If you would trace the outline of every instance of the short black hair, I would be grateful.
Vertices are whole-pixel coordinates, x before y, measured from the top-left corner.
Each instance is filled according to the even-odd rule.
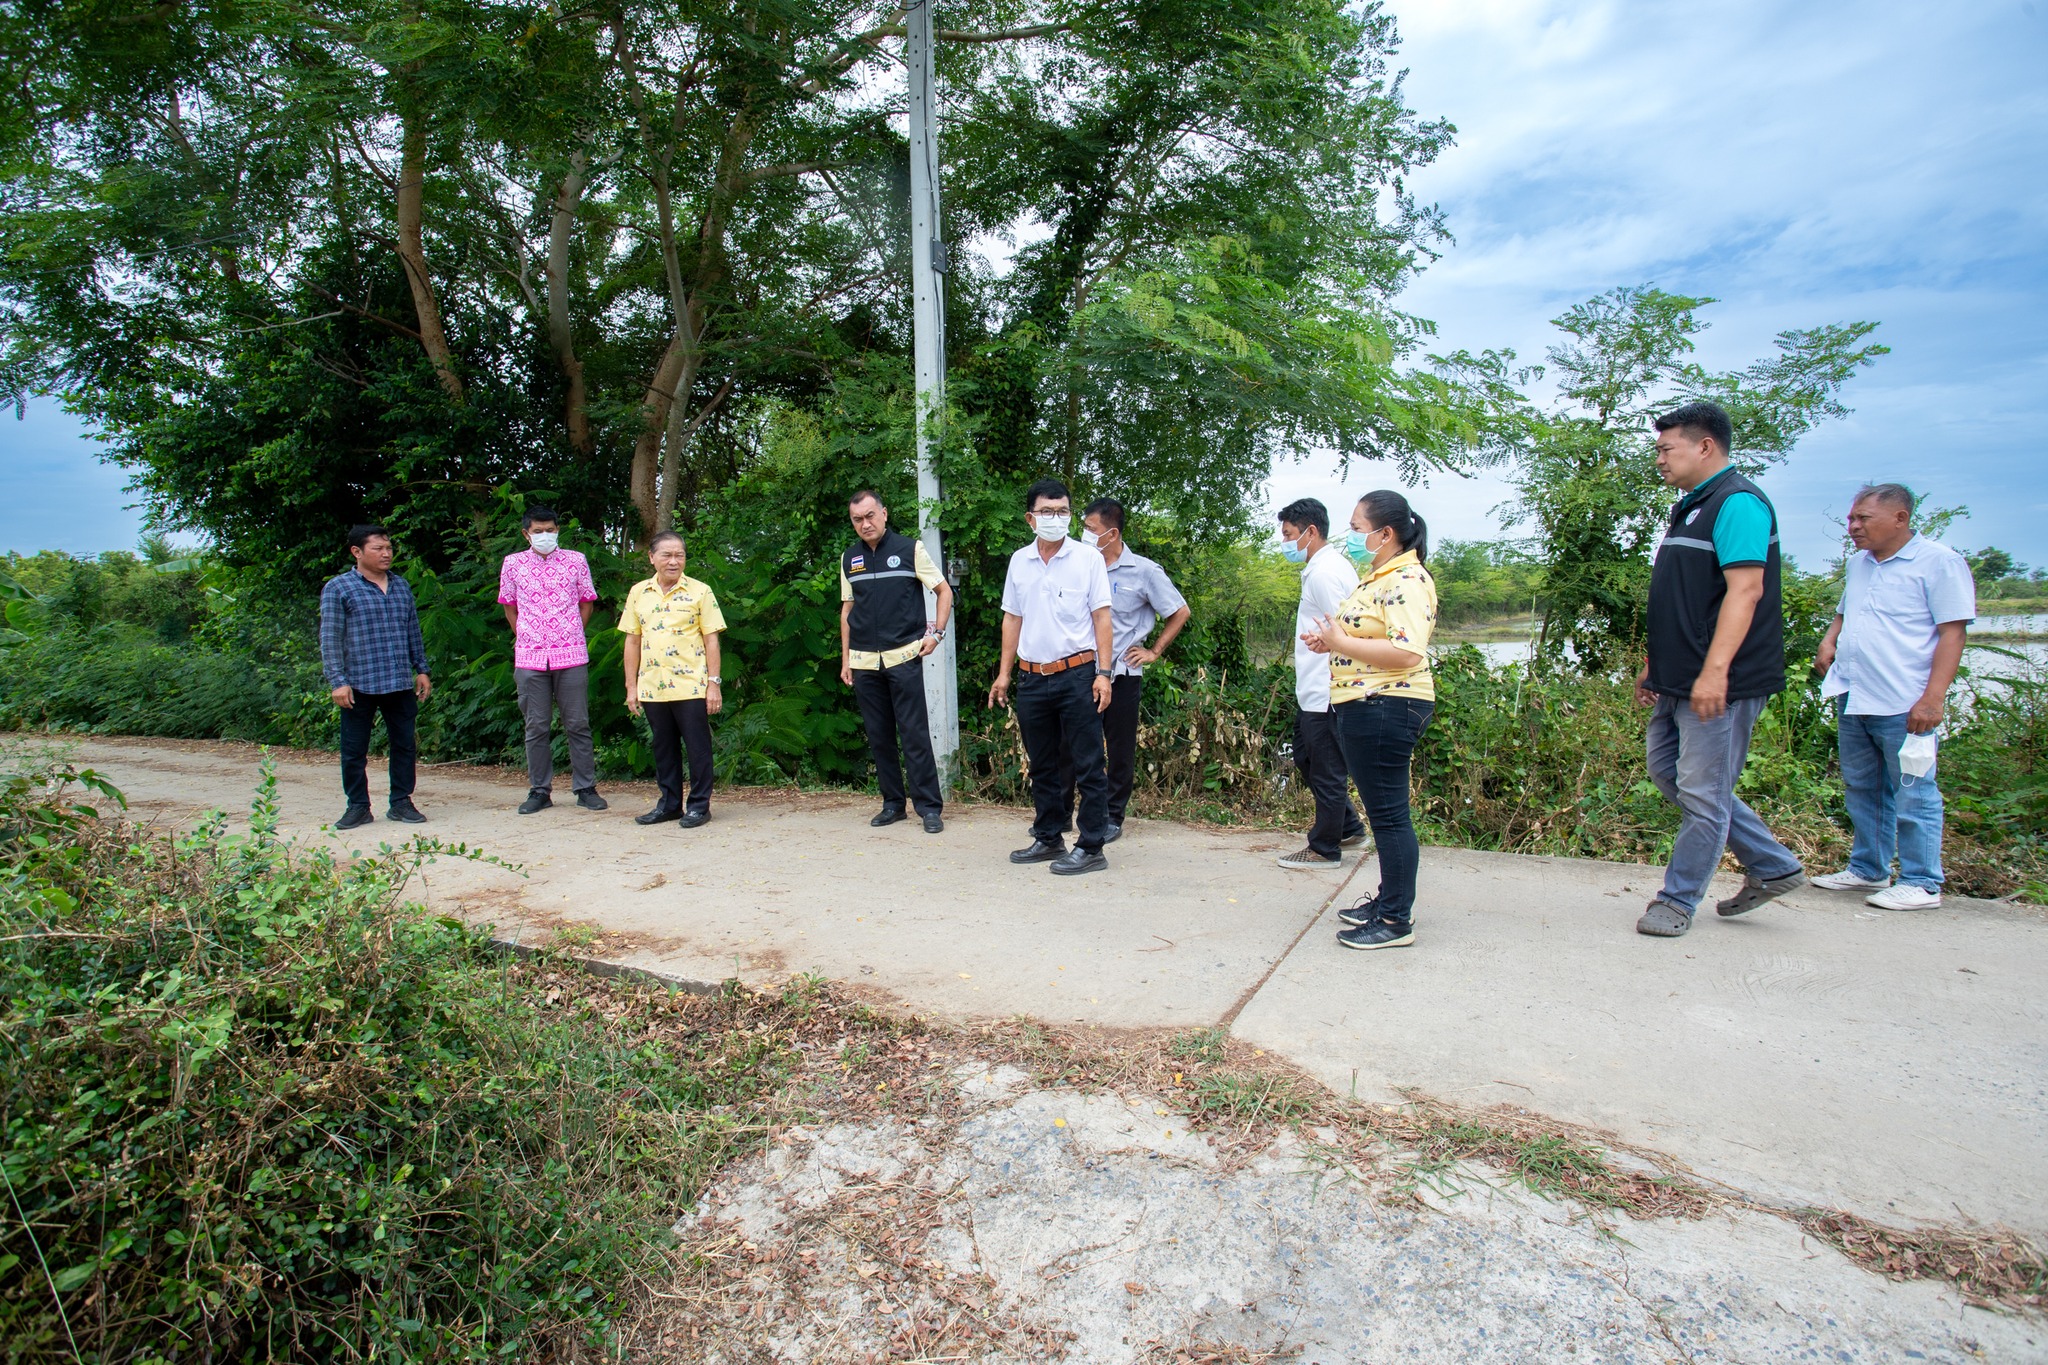
[[[382,524],[366,523],[352,526],[348,534],[347,543],[350,549],[364,549],[369,539],[377,537],[392,539]]]
[[[865,500],[872,499],[880,506],[887,507],[878,493],[871,489],[863,488],[850,495],[846,504],[850,508]]]
[[[1067,486],[1059,480],[1052,478],[1042,478],[1030,485],[1025,492],[1024,501],[1027,512],[1035,511],[1039,500],[1067,500],[1071,502],[1071,493]]]
[[[538,522],[561,523],[557,514],[552,508],[542,504],[529,504],[524,512],[522,519],[522,530],[528,530]]]
[[[1726,410],[1717,404],[1706,400],[1697,400],[1683,405],[1654,419],[1654,429],[1660,433],[1676,429],[1707,436],[1719,445],[1724,456],[1732,452],[1733,427]]]
[[[1298,528],[1314,528],[1323,539],[1329,539],[1329,520],[1327,508],[1321,501],[1313,498],[1300,498],[1280,509],[1276,519],[1280,522]]]
[[[680,532],[671,529],[657,532],[649,538],[647,548],[651,554],[663,541],[674,540],[680,547],[685,545],[684,538]]]
[[[1899,508],[1911,515],[1918,502],[1910,489],[1899,483],[1880,483],[1866,486],[1860,489],[1852,500],[1852,506],[1866,500],[1873,500],[1881,504]]]
[[[1125,507],[1118,501],[1108,497],[1099,497],[1087,505],[1083,510],[1083,517],[1099,516],[1106,526],[1114,529],[1120,533],[1124,532],[1126,521]]]

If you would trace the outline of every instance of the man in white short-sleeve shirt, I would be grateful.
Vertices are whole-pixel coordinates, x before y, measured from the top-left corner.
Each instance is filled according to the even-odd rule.
[[[1956,551],[1916,533],[1910,526],[1915,497],[1900,484],[1879,484],[1859,491],[1848,516],[1848,531],[1858,551],[1847,560],[1842,601],[1818,651],[1817,665],[1827,671],[1821,694],[1837,701],[1840,763],[1854,836],[1848,869],[1815,879],[1813,885],[1834,890],[1871,891],[1867,904],[1901,911],[1941,905],[1943,805],[1934,768],[1919,777],[1902,771],[1900,752],[1909,735],[1933,735],[1944,718],[1946,696],[1956,674],[1976,608],[1973,576],[1966,561]],[[1900,876],[1892,886],[1890,869],[1896,853]]]
[[[1098,550],[1070,539],[1072,504],[1068,488],[1055,479],[1035,482],[1026,493],[1026,520],[1035,538],[1010,558],[1002,596],[1003,622],[999,672],[987,695],[990,707],[1008,702],[1013,668],[1022,670],[1015,701],[1018,725],[1026,750],[1035,809],[1031,846],[1011,853],[1013,863],[1050,862],[1054,874],[1073,875],[1107,868],[1101,849],[1108,836],[1107,780],[1101,714],[1111,702],[1112,633],[1111,592],[1105,560]],[[1076,848],[1067,850],[1063,836],[1066,814],[1061,773],[1062,759],[1071,765],[1079,798]]]
[[[1340,548],[1328,542],[1328,510],[1318,499],[1302,498],[1281,509],[1277,518],[1287,560],[1304,566],[1294,641],[1297,704],[1292,753],[1299,775],[1315,801],[1315,817],[1303,849],[1279,857],[1280,866],[1293,870],[1321,870],[1342,867],[1341,847],[1363,843],[1367,829],[1350,797],[1348,773],[1337,737],[1331,695],[1329,654],[1310,650],[1303,640],[1336,614],[1339,606],[1356,588],[1359,574]]]

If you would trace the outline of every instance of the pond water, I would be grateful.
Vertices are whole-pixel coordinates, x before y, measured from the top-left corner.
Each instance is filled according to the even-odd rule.
[[[2027,621],[2040,623],[2027,632],[2045,637],[1966,648],[1963,663],[1968,675],[1974,679],[1992,680],[2048,670],[2048,616],[1985,618],[1989,621],[2012,622]],[[1493,665],[1523,662],[1530,656],[1534,638],[1519,639],[1472,642]],[[2020,626],[1994,627],[2004,632],[2021,633]],[[1443,648],[1453,648],[1464,642],[1446,638]]]

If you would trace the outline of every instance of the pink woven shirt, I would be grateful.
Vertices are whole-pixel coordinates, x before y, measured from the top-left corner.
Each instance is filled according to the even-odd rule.
[[[589,658],[579,604],[598,598],[586,558],[573,550],[559,549],[544,558],[530,549],[507,555],[502,564],[498,603],[516,607],[515,668],[536,671],[560,670],[588,664]]]

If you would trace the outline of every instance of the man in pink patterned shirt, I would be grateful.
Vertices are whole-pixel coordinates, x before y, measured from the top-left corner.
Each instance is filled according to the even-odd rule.
[[[533,814],[552,805],[552,718],[560,709],[577,805],[590,810],[607,810],[608,804],[597,792],[593,738],[588,715],[588,649],[584,631],[598,599],[586,557],[559,547],[559,521],[552,509],[530,504],[521,523],[530,548],[507,556],[502,565],[498,599],[515,634],[515,683],[522,716],[530,790],[518,813]]]

